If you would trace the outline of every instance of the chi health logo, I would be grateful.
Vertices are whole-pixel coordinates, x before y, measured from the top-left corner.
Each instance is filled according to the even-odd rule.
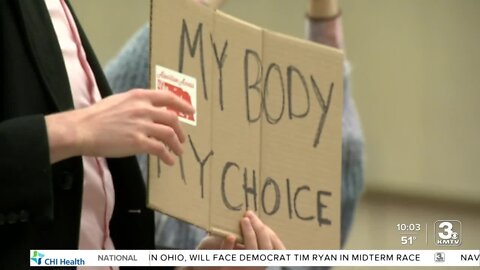
[[[31,260],[37,264],[37,265],[41,265],[42,263],[42,259],[45,255],[35,250],[34,252],[33,250],[33,256],[32,254]]]

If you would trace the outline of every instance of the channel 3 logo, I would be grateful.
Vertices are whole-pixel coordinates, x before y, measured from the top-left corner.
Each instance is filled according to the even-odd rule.
[[[436,252],[434,256],[434,261],[438,263],[442,263],[445,262],[445,253],[443,252]]]
[[[459,246],[461,243],[461,231],[462,229],[461,222],[457,220],[439,220],[435,222],[435,244],[439,246]]]

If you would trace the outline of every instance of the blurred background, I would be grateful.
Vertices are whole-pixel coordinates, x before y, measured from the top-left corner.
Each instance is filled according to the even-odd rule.
[[[480,241],[480,99],[480,15],[480,0],[361,0],[341,0],[346,46],[346,54],[353,68],[352,79],[354,95],[363,125],[366,150],[365,191],[359,206],[355,222],[347,245],[348,249],[439,249],[434,243],[434,221],[439,220],[459,220],[462,224],[462,249],[480,249]],[[77,13],[103,66],[116,54],[128,38],[149,19],[150,0],[71,0]],[[276,31],[304,38],[304,19],[307,0],[228,0],[222,10],[239,18]],[[401,245],[397,224],[420,223],[423,231],[409,245]]]

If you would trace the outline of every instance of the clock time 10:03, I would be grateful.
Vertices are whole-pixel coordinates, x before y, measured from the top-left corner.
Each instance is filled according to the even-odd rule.
[[[416,224],[412,223],[410,224],[400,223],[395,225],[398,231],[403,232],[417,232],[421,231],[421,224]]]
[[[395,225],[397,230],[400,234],[400,241],[401,245],[413,245],[416,241],[422,228],[421,224],[417,223],[400,223]]]

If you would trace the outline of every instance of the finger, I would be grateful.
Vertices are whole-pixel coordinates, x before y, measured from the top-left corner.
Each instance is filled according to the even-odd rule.
[[[245,248],[246,250],[245,245],[238,243],[236,243],[234,249],[237,250],[245,250]]]
[[[172,150],[177,155],[182,155],[183,151],[182,145],[174,130],[171,127],[159,124],[149,123],[146,127],[146,135],[154,138],[162,142]]]
[[[250,250],[254,250],[258,249],[258,245],[257,240],[255,233],[255,232],[252,226],[249,218],[245,217],[241,219],[241,226],[244,239],[245,250],[246,249]]]
[[[161,91],[148,91],[149,95],[148,95],[153,105],[157,107],[168,107],[173,110],[187,114],[194,114],[194,108],[188,103],[181,98],[170,92],[170,91],[163,90]]]
[[[165,125],[171,127],[175,132],[180,142],[183,143],[186,141],[186,136],[184,131],[180,124],[180,122],[176,113],[165,109],[166,108],[155,108],[152,113],[152,119],[155,123]]]
[[[150,154],[158,156],[165,164],[170,165],[174,165],[175,161],[173,156],[162,142],[157,140],[153,138],[145,137],[143,143],[145,151],[146,152]]]
[[[249,211],[247,211],[246,216],[250,221],[255,232],[257,238],[259,249],[263,249],[270,250],[273,248],[272,243],[270,238],[271,234],[270,235],[270,230],[253,212]]]
[[[276,234],[276,233],[269,229],[270,233],[270,237],[272,244],[273,249],[276,250],[285,250],[286,248],[283,243]]]
[[[209,234],[201,241],[197,248],[197,249],[208,250],[215,250],[220,248],[222,244],[223,240],[223,238]]]
[[[225,237],[225,238],[222,242],[220,249],[226,250],[230,250],[234,249],[236,240],[236,237],[232,235],[229,235]]]
[[[256,232],[260,248],[261,249],[271,249],[282,250],[286,249],[283,243],[273,230],[266,225],[260,220],[256,214],[251,211],[247,211],[246,215],[251,221],[252,226]],[[266,248],[262,248],[262,243],[266,244]],[[263,231],[262,233],[259,233],[259,229]],[[265,242],[267,238],[270,243]]]

